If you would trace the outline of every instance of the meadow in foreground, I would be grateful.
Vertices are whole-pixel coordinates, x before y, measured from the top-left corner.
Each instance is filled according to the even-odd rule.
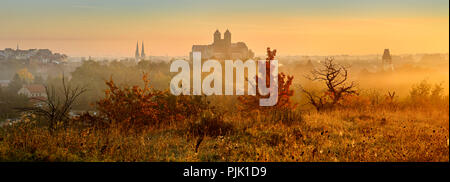
[[[105,130],[89,128],[81,129],[69,128],[65,130],[58,130],[51,133],[42,127],[35,127],[32,121],[3,130],[0,136],[0,157],[2,161],[449,161],[449,148],[448,144],[449,132],[449,122],[448,111],[425,111],[421,110],[397,111],[374,110],[361,112],[348,110],[338,110],[320,113],[314,111],[303,114],[300,120],[287,123],[279,121],[265,121],[261,118],[257,121],[236,117],[224,118],[224,122],[233,128],[222,135],[207,135],[199,142],[198,137],[190,136],[191,126],[187,121],[160,128],[148,128],[138,134],[123,135],[119,128],[113,127]]]

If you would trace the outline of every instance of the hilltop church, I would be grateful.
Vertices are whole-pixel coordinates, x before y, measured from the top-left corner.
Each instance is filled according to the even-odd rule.
[[[254,57],[252,50],[248,49],[247,45],[243,42],[231,43],[231,34],[228,29],[224,34],[224,39],[221,38],[221,34],[217,29],[214,35],[214,42],[209,45],[193,45],[190,54],[190,58],[192,61],[192,53],[195,52],[201,52],[202,59],[206,59],[229,60],[238,60],[236,59],[245,60],[250,59]]]

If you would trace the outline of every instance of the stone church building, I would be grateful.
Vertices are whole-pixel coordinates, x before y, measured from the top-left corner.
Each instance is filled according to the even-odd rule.
[[[190,58],[192,61],[192,53],[195,52],[201,52],[202,59],[230,60],[235,60],[239,59],[244,61],[253,58],[254,54],[252,50],[248,49],[247,45],[243,42],[231,43],[231,34],[228,29],[224,34],[223,40],[221,37],[221,33],[217,30],[214,34],[214,43],[207,45],[193,45],[190,54]]]

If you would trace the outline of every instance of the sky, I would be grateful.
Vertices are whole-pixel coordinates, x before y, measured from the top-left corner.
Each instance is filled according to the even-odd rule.
[[[347,54],[352,55],[381,54],[385,48],[389,48],[392,54],[425,53],[449,53],[449,0],[308,0],[163,0],[39,0],[0,0],[0,49],[15,48],[18,43],[21,49],[46,48],[72,56],[117,57],[134,57],[136,41],[145,42],[145,54],[155,56],[188,56],[193,44],[211,44],[216,28],[223,34],[228,28],[232,34],[232,42],[243,42],[258,55],[264,54],[266,47],[276,48],[280,55],[328,55]]]

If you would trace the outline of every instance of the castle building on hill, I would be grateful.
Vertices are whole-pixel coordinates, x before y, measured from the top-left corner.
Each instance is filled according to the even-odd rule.
[[[231,34],[228,29],[224,34],[224,39],[221,38],[221,34],[217,29],[214,35],[214,40],[212,44],[206,45],[193,45],[190,54],[190,58],[192,61],[192,52],[201,52],[202,59],[206,59],[229,60],[238,60],[236,59],[245,60],[250,59],[254,57],[252,50],[248,49],[247,45],[243,42],[231,43]]]

